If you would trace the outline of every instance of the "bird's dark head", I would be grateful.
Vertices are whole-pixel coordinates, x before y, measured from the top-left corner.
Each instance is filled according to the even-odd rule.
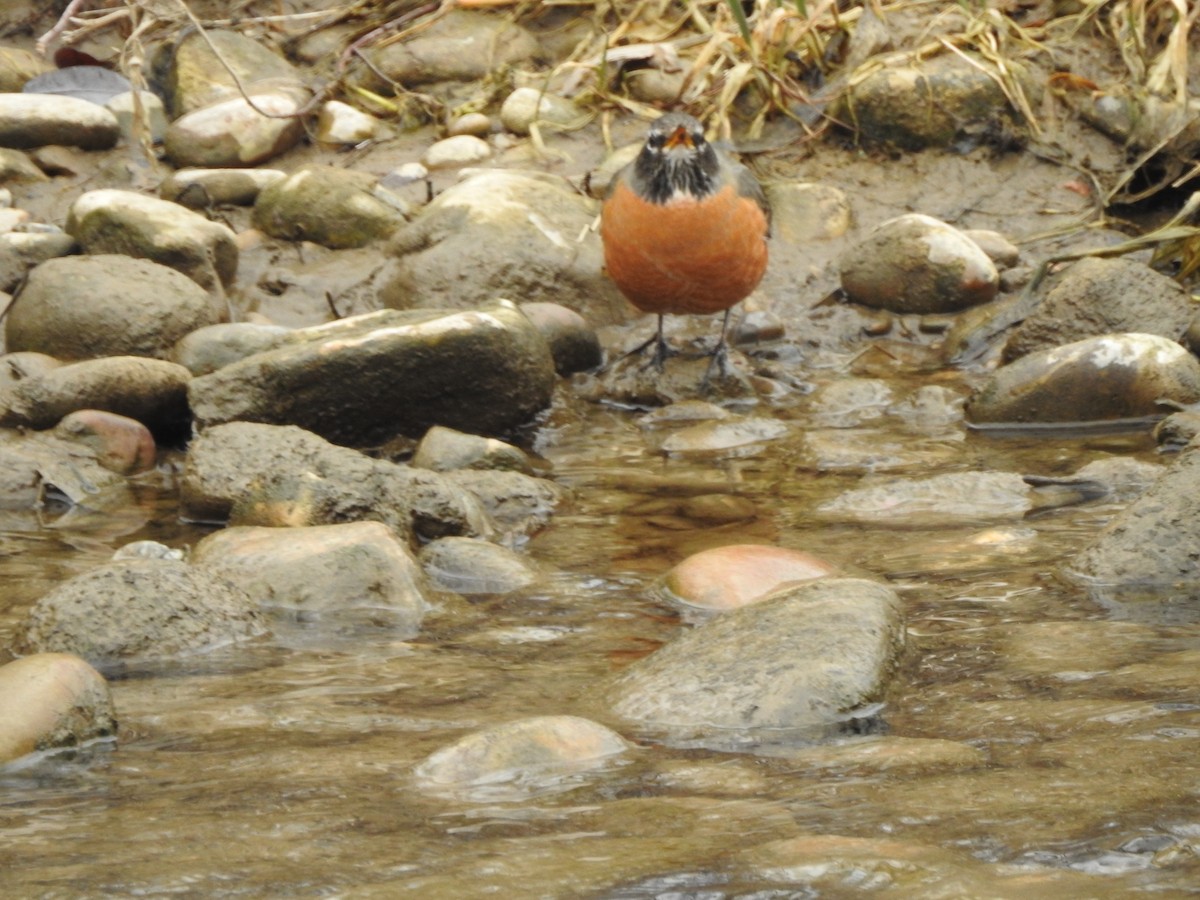
[[[674,198],[685,196],[698,199],[715,192],[719,164],[716,152],[706,139],[702,125],[692,116],[680,113],[668,113],[651,124],[646,141],[634,164],[635,185],[644,198],[656,203],[665,203]]]

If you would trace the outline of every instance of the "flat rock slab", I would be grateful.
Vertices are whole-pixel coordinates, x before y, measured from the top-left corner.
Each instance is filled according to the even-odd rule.
[[[549,404],[555,377],[554,362],[545,339],[512,303],[500,301],[478,310],[409,312],[380,311],[290,333],[287,344],[245,358],[194,380],[188,396],[199,428],[237,420],[299,426],[335,442],[352,446],[378,446],[399,435],[418,437],[436,423],[482,434],[503,434],[524,425]]]
[[[852,717],[855,711],[880,699],[904,645],[904,623],[899,598],[889,587],[862,579],[827,578],[787,588],[759,602],[730,611],[685,634],[619,675],[609,687],[610,708],[620,717],[652,731],[663,731],[677,738],[777,738],[781,732],[798,735],[824,733]]]

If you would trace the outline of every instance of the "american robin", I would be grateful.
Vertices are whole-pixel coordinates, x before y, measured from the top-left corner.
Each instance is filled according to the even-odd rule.
[[[731,308],[751,293],[763,277],[767,264],[770,211],[761,187],[749,170],[706,140],[701,123],[687,114],[667,113],[652,123],[640,155],[617,175],[601,210],[601,231],[606,269],[621,291],[637,310],[658,314],[657,334],[632,352],[637,353],[656,342],[653,363],[660,369],[669,351],[663,335],[663,314],[709,314],[725,311],[721,334],[713,353],[714,362],[724,357],[726,332]]]

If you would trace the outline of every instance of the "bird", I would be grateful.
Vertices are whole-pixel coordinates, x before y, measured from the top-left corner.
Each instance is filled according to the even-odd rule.
[[[695,117],[672,111],[653,121],[638,156],[615,176],[602,205],[600,225],[605,267],[610,278],[635,309],[658,315],[657,333],[626,355],[639,354],[653,343],[656,347],[651,362],[660,372],[670,352],[662,331],[665,314],[725,314],[706,378],[717,360],[723,366],[730,309],[756,289],[767,269],[771,211],[762,188],[750,170],[706,139],[703,126]]]

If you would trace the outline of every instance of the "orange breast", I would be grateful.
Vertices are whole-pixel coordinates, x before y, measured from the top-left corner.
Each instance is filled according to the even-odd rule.
[[[713,313],[728,309],[751,293],[761,280],[767,266],[767,218],[756,202],[740,195],[731,185],[702,200],[679,200],[660,205],[644,200],[622,182],[602,207],[601,227],[607,271],[623,293],[637,309],[652,313]]]

